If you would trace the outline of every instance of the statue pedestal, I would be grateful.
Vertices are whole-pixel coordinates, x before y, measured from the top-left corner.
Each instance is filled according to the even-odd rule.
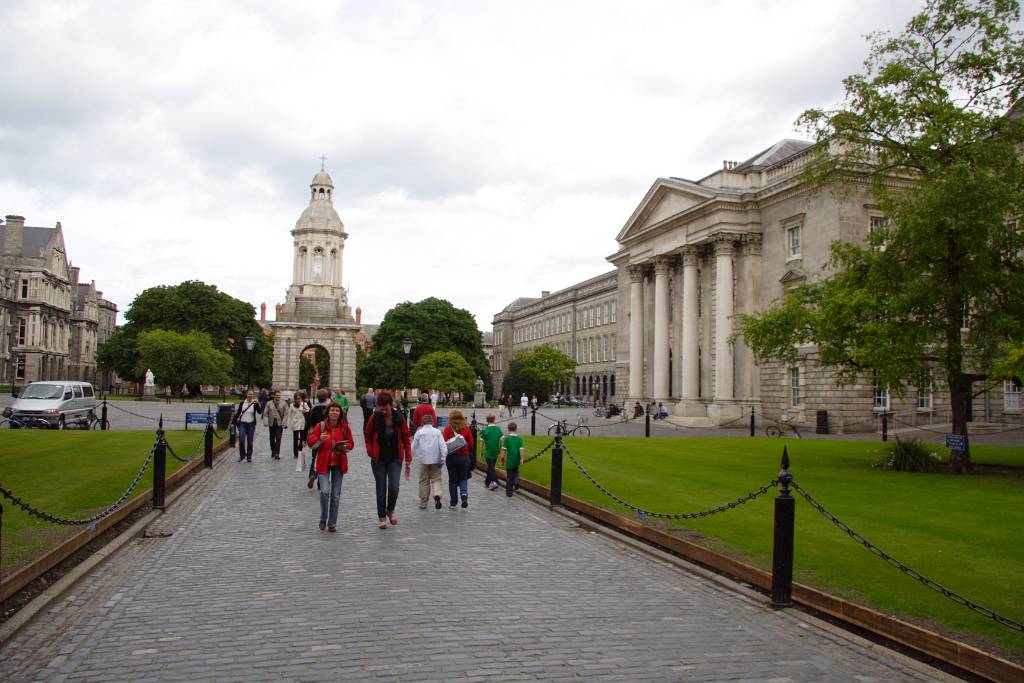
[[[486,407],[486,393],[481,391],[474,393],[473,404],[474,407],[479,407],[481,408]]]
[[[140,400],[145,401],[157,401],[158,399],[155,394],[155,386],[143,386],[143,390],[140,396]]]

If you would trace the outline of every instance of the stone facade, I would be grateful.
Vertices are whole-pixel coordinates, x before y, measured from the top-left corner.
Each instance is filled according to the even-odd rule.
[[[735,424],[754,410],[773,419],[783,415],[801,424],[814,424],[818,410],[827,410],[831,430],[866,431],[879,429],[882,414],[888,413],[898,426],[949,422],[948,397],[937,378],[932,388],[913,388],[903,398],[874,385],[868,376],[858,385],[838,387],[833,372],[818,368],[816,347],[800,348],[800,361],[790,368],[774,363],[758,364],[741,338],[730,344],[735,316],[765,310],[791,286],[828,272],[833,241],[863,242],[885,219],[866,186],[841,194],[809,191],[799,173],[811,154],[811,143],[785,139],[744,162],[724,162],[723,168],[701,179],[660,178],[655,181],[616,238],[620,248],[608,259],[617,270],[597,279],[610,285],[610,298],[624,315],[613,316],[607,333],[615,342],[606,371],[618,380],[608,398],[618,403],[664,401],[681,423],[702,426]],[[548,340],[547,336],[522,338],[521,331],[555,310],[552,296],[516,300],[494,318],[496,380],[516,351]],[[982,394],[974,402],[974,420],[1021,422],[1020,388],[1007,383]],[[558,294],[571,293],[573,307],[599,306],[609,293],[593,291],[588,280]],[[579,351],[570,343],[571,354],[580,362]]]
[[[617,272],[613,271],[554,293],[544,291],[540,298],[519,298],[493,318],[492,380],[495,394],[499,393],[511,359],[518,352],[532,349],[542,344],[549,344],[578,361],[575,377],[570,386],[553,388],[555,392],[567,396],[607,402],[621,390],[616,380],[615,360],[617,315],[619,306],[617,298]]]
[[[22,385],[39,380],[69,379],[94,382],[99,387],[109,386],[111,378],[99,374],[96,364],[96,348],[112,334],[115,325],[117,306],[104,299],[93,283],[86,285],[79,284],[79,269],[71,266],[67,256],[61,223],[52,228],[27,226],[23,217],[9,214],[0,229],[0,351],[0,381]]]
[[[269,324],[275,336],[273,372],[273,386],[283,389],[298,389],[300,355],[312,347],[321,347],[330,356],[330,377],[319,383],[355,396],[356,335],[360,329],[353,317],[342,282],[344,242],[348,236],[333,204],[333,181],[323,169],[312,178],[310,203],[298,219],[293,230],[293,278],[284,304],[277,307],[277,320]]]

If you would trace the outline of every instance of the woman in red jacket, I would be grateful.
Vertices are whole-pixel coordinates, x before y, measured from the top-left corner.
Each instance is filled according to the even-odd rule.
[[[468,485],[470,458],[470,454],[474,452],[474,442],[471,430],[466,424],[465,416],[458,410],[452,410],[448,417],[448,423],[443,431],[445,441],[452,439],[456,433],[461,434],[467,445],[459,450],[448,454],[446,462],[449,478],[450,508],[455,508],[458,504],[457,496],[461,488],[461,508],[468,508]]]
[[[319,479],[320,503],[320,516],[319,525],[320,531],[326,528],[331,532],[335,532],[340,501],[342,478],[348,470],[347,452],[354,448],[353,436],[340,404],[332,401],[328,403],[326,419],[314,425],[306,442],[312,448],[316,448],[316,457],[314,467]]]
[[[396,506],[403,463],[405,463],[405,475],[408,480],[410,466],[412,461],[411,442],[408,426],[401,412],[394,409],[392,393],[382,390],[377,397],[377,407],[366,423],[364,433],[367,451],[372,460],[371,466],[375,478],[377,511],[380,529],[386,529],[388,520],[393,527],[398,521],[394,513]]]

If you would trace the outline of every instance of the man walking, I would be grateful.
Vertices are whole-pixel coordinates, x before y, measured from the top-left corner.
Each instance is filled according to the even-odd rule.
[[[419,509],[426,509],[429,495],[433,494],[435,509],[441,509],[442,482],[442,471],[447,453],[447,448],[441,432],[433,426],[433,417],[428,414],[423,416],[420,426],[416,431],[412,443],[412,456],[420,461],[419,474]]]
[[[527,395],[524,392],[521,396],[520,403],[522,415],[523,419],[527,417],[529,402]]]
[[[437,423],[436,412],[429,402],[429,398],[425,392],[419,396],[418,404],[413,411],[412,419],[413,433],[417,430],[418,426],[423,425],[423,416],[430,416],[432,419],[431,424]]]
[[[373,389],[371,386],[361,398],[361,405],[363,416],[363,428],[364,432],[369,417],[372,415],[376,405],[376,397]]]

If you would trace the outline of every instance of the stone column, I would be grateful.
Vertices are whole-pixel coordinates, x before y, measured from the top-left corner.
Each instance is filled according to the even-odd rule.
[[[670,355],[669,338],[669,276],[672,263],[672,258],[665,256],[660,256],[655,259],[654,312],[653,386],[653,398],[657,401],[667,401],[669,397],[669,359]]]
[[[683,268],[682,303],[682,395],[683,400],[697,400],[699,395],[699,347],[698,324],[699,317],[698,304],[698,250],[693,245],[683,248],[682,257]]]
[[[635,265],[628,268],[630,280],[630,326],[629,349],[629,400],[633,401],[643,399],[643,333],[644,329],[643,312],[643,280],[646,270],[645,266]]]
[[[724,235],[716,239],[714,247],[716,263],[715,336],[715,400],[730,400],[734,398],[733,375],[733,354],[728,338],[731,333],[731,318],[733,314],[733,253],[734,249],[732,236]]]

